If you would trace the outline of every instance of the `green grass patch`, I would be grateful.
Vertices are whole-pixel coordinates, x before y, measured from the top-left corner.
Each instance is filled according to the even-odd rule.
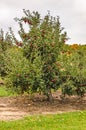
[[[0,76],[0,82],[4,83],[3,84],[2,86],[0,83],[0,97],[8,96],[12,96],[14,94],[11,92],[12,91],[7,88],[6,87],[4,84],[5,83],[4,78],[3,80]]]
[[[50,115],[39,115],[26,117],[23,119],[22,120],[10,121],[7,122],[3,121],[0,122],[0,130],[86,130],[86,111],[81,111],[83,112],[75,112],[62,114]]]
[[[10,94],[6,89],[4,86],[0,86],[0,97],[9,96]]]
[[[0,85],[0,97],[15,96],[17,95],[17,93],[13,93],[12,90],[9,89],[2,85],[1,87]]]

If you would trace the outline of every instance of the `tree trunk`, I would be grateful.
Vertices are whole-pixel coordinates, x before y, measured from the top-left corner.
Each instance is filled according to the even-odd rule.
[[[47,91],[47,100],[52,103],[53,101],[54,103],[53,95],[52,97],[51,89],[48,88]]]

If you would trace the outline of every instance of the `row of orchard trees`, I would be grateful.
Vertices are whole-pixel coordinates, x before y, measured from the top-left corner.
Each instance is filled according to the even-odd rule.
[[[59,55],[61,66],[60,70],[61,72],[62,78],[61,76],[62,82],[62,92],[65,97],[65,94],[71,95],[76,94],[79,96],[83,97],[86,92],[86,45],[81,45],[73,44],[75,45],[68,46],[66,51],[64,47],[62,52],[61,55]]]
[[[70,95],[77,94],[83,97],[86,91],[86,57],[85,59],[86,53],[86,46],[75,45],[71,45],[71,46],[65,44],[66,40],[68,39],[66,33],[61,26],[59,19],[59,17],[54,17],[50,16],[50,12],[43,18],[41,18],[40,14],[37,12],[31,12],[27,10],[23,10],[25,15],[25,16],[20,19],[18,18],[14,19],[18,22],[20,29],[18,32],[21,38],[21,41],[18,41],[15,36],[11,28],[10,29],[11,36],[8,33],[4,39],[3,32],[4,31],[1,31],[0,50],[2,53],[0,53],[0,65],[1,66],[0,70],[1,76],[5,76],[6,78],[6,85],[10,87],[14,90],[19,93],[23,93],[26,92],[28,93],[41,92],[46,95],[49,101],[53,101],[52,93],[52,89],[56,90],[60,88],[64,97],[66,93],[67,94]],[[23,26],[25,23],[28,28],[28,31],[26,32]]]

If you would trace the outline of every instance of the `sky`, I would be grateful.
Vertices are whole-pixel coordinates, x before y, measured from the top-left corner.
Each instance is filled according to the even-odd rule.
[[[22,18],[20,17],[24,16],[23,9],[30,10],[31,12],[34,11],[38,11],[41,15],[42,16],[46,15],[48,10],[49,10],[52,16],[59,16],[60,18],[61,26],[65,28],[64,31],[66,31],[69,38],[71,38],[66,42],[69,44],[76,44],[74,43],[81,44],[86,44],[86,1],[84,0],[0,0],[0,29],[2,28],[6,33],[10,27],[12,27],[14,32],[15,32],[15,34],[18,38],[17,32],[19,28],[18,23],[16,23],[14,19],[15,17]]]

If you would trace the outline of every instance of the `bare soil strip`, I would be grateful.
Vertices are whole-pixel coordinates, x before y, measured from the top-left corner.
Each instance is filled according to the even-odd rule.
[[[26,116],[37,114],[37,115],[40,114],[54,114],[68,112],[78,111],[82,110],[86,110],[86,95],[83,99],[79,99],[79,98],[75,96],[69,97],[65,97],[67,98],[63,101],[60,99],[59,94],[55,93],[53,93],[54,98],[54,102],[53,103],[49,103],[44,96],[36,94],[35,96],[34,94],[33,100],[29,99],[29,96],[25,96],[11,97],[0,97],[0,120],[5,120],[3,121],[11,120],[15,120],[20,119]]]

